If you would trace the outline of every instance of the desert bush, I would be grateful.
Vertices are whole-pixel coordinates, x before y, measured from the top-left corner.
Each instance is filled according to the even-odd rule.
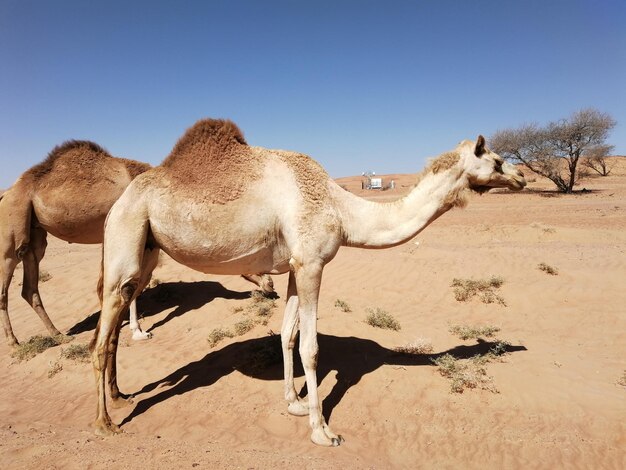
[[[66,349],[61,351],[61,357],[66,359],[75,360],[83,362],[88,362],[91,356],[88,344],[73,344]]]
[[[347,313],[352,311],[350,307],[345,301],[338,299],[335,302],[334,306],[338,308],[342,311]]]
[[[48,378],[52,378],[54,376],[58,373],[62,371],[63,368],[61,363],[59,361],[55,361],[54,363],[50,362],[49,367],[49,369],[47,375]]]
[[[253,319],[249,318],[245,318],[234,325],[234,329],[235,335],[240,336],[246,333],[251,330],[255,327],[256,323]]]
[[[251,299],[247,309],[249,312],[254,314],[260,317],[264,317],[268,318],[272,316],[276,307],[276,303],[274,299],[267,297],[260,291],[253,291],[251,295]]]
[[[455,325],[450,327],[449,331],[463,340],[474,339],[485,337],[493,337],[495,333],[499,332],[500,328],[493,326],[486,325],[486,326]]]
[[[12,356],[20,361],[29,360],[48,349],[70,341],[73,338],[63,335],[58,335],[53,337],[49,336],[42,336],[38,335],[30,338],[27,342],[19,344],[13,351]]]
[[[370,325],[374,327],[385,329],[390,329],[396,331],[401,329],[399,322],[390,314],[386,311],[377,307],[375,310],[367,308],[368,315],[366,318],[365,322]]]
[[[417,339],[404,345],[405,346],[396,347],[395,351],[406,354],[431,354],[434,349],[432,344],[430,340],[422,338],[417,338]]]
[[[446,354],[431,360],[438,368],[439,374],[451,380],[451,392],[456,393],[462,393],[466,389],[478,388],[496,393],[498,392],[493,383],[493,378],[487,374],[485,365],[490,361],[487,357],[478,355],[468,359],[459,359],[450,354]]]
[[[495,293],[495,289],[499,288],[503,285],[504,281],[501,277],[493,276],[487,280],[482,280],[462,279],[454,278],[450,287],[454,287],[454,295],[456,300],[461,302],[470,300],[475,296],[479,295],[482,302],[487,304],[496,303],[505,306],[506,304],[502,297]]]
[[[538,265],[538,269],[547,273],[547,274],[554,275],[558,275],[558,271],[557,268],[551,266],[543,262]]]
[[[249,367],[251,371],[258,372],[268,369],[269,367],[282,363],[282,348],[279,335],[272,333],[270,333],[269,337],[265,338],[260,341],[253,344],[250,348],[248,358],[247,356],[245,367]]]
[[[221,341],[226,338],[232,338],[233,334],[230,330],[220,327],[212,330],[209,335],[207,339],[209,343],[210,347],[214,347],[216,345]]]

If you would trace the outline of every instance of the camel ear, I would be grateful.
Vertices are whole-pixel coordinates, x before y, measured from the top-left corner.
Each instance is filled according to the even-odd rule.
[[[476,144],[475,150],[474,152],[477,157],[481,157],[485,152],[486,154],[485,145],[485,140],[483,136],[479,134]]]

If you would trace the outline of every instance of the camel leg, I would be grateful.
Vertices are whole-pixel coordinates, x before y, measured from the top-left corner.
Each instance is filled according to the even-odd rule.
[[[17,258],[5,252],[3,261],[0,264],[0,318],[4,330],[6,341],[9,346],[14,346],[18,345],[18,341],[13,332],[8,313],[8,292],[14,271],[18,263]]]
[[[113,406],[117,408],[125,406],[132,403],[132,399],[124,396],[119,390],[117,382],[117,376],[116,361],[119,336],[123,317],[121,314],[117,326],[110,337],[108,351],[109,349],[109,360],[107,364],[107,373],[111,398]],[[135,332],[138,331],[151,337],[151,333],[143,333],[140,329],[134,330],[132,328],[133,305],[135,305],[135,323],[136,321],[136,298],[143,290],[149,282],[153,271],[156,267],[158,263],[159,249],[145,249],[142,261],[141,275],[130,306],[131,324],[131,331],[133,331],[133,339],[135,339]]]
[[[22,297],[30,304],[46,327],[51,336],[56,336],[62,334],[52,323],[44,307],[38,290],[39,276],[39,264],[44,255],[47,244],[47,234],[42,228],[31,228],[31,235],[30,246],[23,256],[23,263],[24,273],[22,291]]]
[[[309,419],[312,430],[311,439],[315,444],[326,446],[338,446],[344,439],[333,433],[327,425],[323,416],[318,393],[317,375],[316,374],[318,355],[317,328],[317,311],[319,292],[323,267],[321,264],[300,265],[295,271],[297,293],[299,301],[298,313],[300,328],[300,345],[299,349],[305,374],[308,392],[309,410]]]
[[[117,346],[117,340],[113,341],[115,330],[119,328],[121,314],[127,304],[125,297],[130,301],[134,287],[127,283],[119,289],[110,289],[105,291],[100,319],[93,339],[90,346],[97,390],[97,414],[94,424],[96,435],[111,435],[121,431],[119,427],[113,423],[106,409],[105,373],[114,350]],[[116,378],[108,383],[115,383],[116,388]]]
[[[300,399],[295,389],[294,380],[293,355],[293,351],[295,344],[295,340],[298,330],[298,298],[296,290],[295,278],[293,272],[290,272],[288,286],[287,299],[281,332],[281,338],[284,367],[284,376],[285,398],[288,403],[288,412],[293,415],[300,416],[305,416],[309,414],[308,403]]]
[[[152,333],[142,331],[140,326],[138,322],[137,309],[137,299],[134,299],[131,303],[130,308],[129,323],[129,327],[131,331],[132,335],[132,339],[137,341],[150,339],[153,336]]]

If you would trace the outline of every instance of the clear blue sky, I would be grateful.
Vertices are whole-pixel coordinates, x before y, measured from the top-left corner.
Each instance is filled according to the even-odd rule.
[[[564,117],[581,108],[592,107],[611,114],[618,122],[609,140],[619,154],[626,154],[626,2],[620,0],[449,1],[445,0],[383,1],[170,1],[0,0],[0,188],[9,186],[25,169],[42,160],[53,147],[70,138],[94,140],[114,154],[159,164],[185,129],[202,117],[228,117],[239,125],[251,145],[297,150],[315,157],[333,177],[359,174],[366,169],[382,173],[419,171],[427,158],[451,148],[460,140],[533,121],[543,123]]]

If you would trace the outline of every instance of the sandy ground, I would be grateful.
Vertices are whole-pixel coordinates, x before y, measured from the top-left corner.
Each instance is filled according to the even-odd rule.
[[[347,439],[339,448],[320,448],[310,443],[308,419],[288,415],[283,397],[282,364],[254,367],[259,353],[276,347],[284,300],[268,324],[210,347],[207,338],[214,327],[231,327],[244,317],[252,285],[237,277],[207,277],[166,259],[154,274],[162,284],[144,294],[139,307],[144,316],[141,326],[155,335],[149,342],[132,342],[127,328],[123,329],[119,358],[119,381],[121,390],[135,395],[133,406],[110,411],[125,433],[111,438],[96,437],[89,426],[95,415],[95,386],[90,364],[59,358],[66,345],[55,347],[26,362],[18,362],[4,343],[0,346],[0,467],[5,468],[468,468],[626,468],[626,388],[618,383],[626,368],[626,161],[610,177],[584,180],[588,193],[566,196],[551,193],[551,183],[538,180],[521,194],[501,192],[472,197],[469,208],[449,212],[409,243],[389,250],[371,251],[343,248],[325,271],[319,308],[319,379],[324,412],[333,430]],[[39,289],[52,319],[61,330],[75,333],[74,344],[89,343],[99,307],[95,292],[100,251],[98,246],[68,245],[52,238],[42,268],[52,275]],[[448,331],[452,324],[500,326],[499,338],[512,344],[503,360],[486,365],[498,393],[472,388],[461,394],[450,392],[450,382],[439,374],[431,359],[447,351],[464,358],[483,352],[491,345],[458,338]],[[494,275],[506,280],[499,291],[507,306],[454,300],[452,279],[484,279]],[[10,289],[10,312],[16,334],[21,341],[46,330],[19,294],[20,269]],[[367,307],[387,309],[401,324],[401,331],[375,329],[364,322]],[[434,353],[406,357],[393,350],[421,337],[433,343]],[[408,191],[411,176],[395,175],[397,190],[366,194],[375,199],[390,200]],[[343,178],[340,183],[360,194],[360,178]],[[552,277],[536,268],[542,262],[557,268],[560,274]],[[287,276],[276,276],[277,293],[284,299]],[[352,312],[342,312],[333,305],[338,298],[350,304]],[[56,362],[63,369],[49,379],[48,374]],[[303,386],[302,369],[297,368],[297,386]]]

